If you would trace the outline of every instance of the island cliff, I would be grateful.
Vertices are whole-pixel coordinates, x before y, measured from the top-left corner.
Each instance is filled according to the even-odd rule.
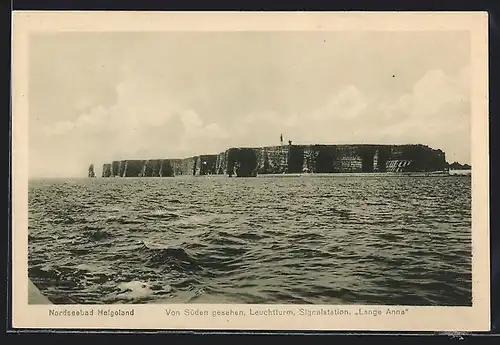
[[[361,173],[384,172],[426,172],[443,171],[447,169],[448,165],[443,151],[423,145],[295,145],[285,145],[254,148],[231,148],[218,154],[194,156],[182,159],[124,160],[103,164],[102,177],[171,177],[181,175],[224,175],[242,177],[250,177],[267,174],[316,173]]]

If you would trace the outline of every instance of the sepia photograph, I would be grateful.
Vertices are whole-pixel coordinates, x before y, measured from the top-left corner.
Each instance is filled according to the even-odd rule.
[[[79,29],[33,31],[25,36],[24,117],[26,124],[26,211],[24,285],[27,306],[47,306],[49,316],[72,314],[59,306],[84,308],[99,304],[100,309],[73,309],[82,315],[138,316],[134,306],[175,305],[164,314],[204,316],[205,310],[193,306],[218,305],[227,309],[205,313],[230,316],[403,315],[412,310],[404,307],[474,307],[476,300],[474,272],[480,264],[487,271],[488,241],[474,242],[474,231],[487,239],[487,218],[473,231],[474,205],[487,208],[487,194],[474,199],[474,176],[484,181],[488,144],[474,148],[474,121],[487,122],[487,111],[475,112],[472,88],[475,67],[471,29],[360,30],[353,26],[332,30],[266,28],[266,21],[260,30],[208,29],[135,30]],[[473,265],[473,250],[485,251]],[[266,309],[244,309],[243,305],[266,305]],[[297,307],[286,312],[272,305]],[[483,291],[490,278],[481,276]],[[232,304],[241,308],[228,313]]]

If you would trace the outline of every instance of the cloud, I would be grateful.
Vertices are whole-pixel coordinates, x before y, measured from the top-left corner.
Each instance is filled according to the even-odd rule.
[[[180,118],[185,130],[188,135],[197,135],[202,130],[203,126],[203,122],[200,118],[199,115],[192,110],[188,110],[184,112],[183,112]]]
[[[312,113],[312,118],[320,121],[326,119],[354,119],[360,115],[367,105],[364,95],[353,85],[350,85],[341,89],[329,99],[327,101],[322,107],[315,109]]]
[[[83,111],[90,108],[94,105],[94,101],[92,96],[84,93],[84,94],[78,96],[76,100],[74,105],[75,109],[79,111]]]
[[[217,123],[211,123],[205,124],[200,115],[191,109],[182,111],[179,117],[180,121],[182,124],[182,128],[179,128],[180,134],[180,138],[173,145],[178,154],[193,155],[207,153],[214,153],[223,150],[224,141],[231,137],[228,131]]]
[[[448,160],[452,159],[470,163],[470,85],[469,81],[470,75],[470,68],[465,68],[454,75],[447,75],[441,70],[431,70],[421,77],[414,85],[412,92],[402,96],[383,111],[383,117],[393,122],[380,130],[381,135],[388,140],[415,143],[424,143],[444,150]]]
[[[100,105],[80,114],[74,121],[64,121],[42,128],[47,136],[54,136],[68,134],[80,129],[97,133],[102,132],[123,133],[123,135],[130,135],[134,132],[146,129],[152,127],[160,126],[166,123],[172,115],[179,111],[179,106],[165,95],[159,87],[146,81],[139,81],[135,80],[120,83],[116,86],[117,102],[109,106],[104,106]]]
[[[269,144],[278,144],[279,135],[283,133],[287,140],[291,140],[295,143],[334,142],[343,134],[339,132],[339,128],[346,127],[349,123],[356,122],[358,117],[366,110],[369,102],[363,93],[353,85],[347,85],[326,97],[312,109],[300,111],[286,112],[277,110],[261,109],[245,114],[242,121],[236,124],[233,132],[237,134],[238,140],[248,146],[257,146]]]
[[[419,125],[425,127],[431,127],[437,125],[442,125],[443,130],[454,127],[450,124],[462,123],[465,119],[462,112],[454,111],[445,111],[450,110],[450,106],[457,107],[462,106],[466,109],[470,103],[469,85],[467,76],[468,74],[468,69],[464,69],[454,77],[447,76],[442,70],[433,70],[428,72],[414,84],[413,92],[402,96],[392,107],[388,109],[389,117],[395,117],[393,115],[403,114],[407,126]]]
[[[242,124],[236,131],[238,135],[233,142],[252,146],[278,143],[279,134],[284,132],[285,141],[290,139],[295,143],[401,143],[420,143],[443,149],[449,158],[466,162],[470,162],[470,115],[469,68],[465,68],[454,74],[446,74],[443,70],[435,69],[428,71],[416,80],[410,92],[398,96],[392,99],[384,99],[366,95],[354,85],[348,85],[339,89],[309,111],[286,113],[277,111],[265,110],[253,112],[246,115]]]
[[[461,71],[456,78],[449,77],[441,70],[431,70],[415,83],[412,93],[403,95],[393,106],[389,108],[386,114],[390,117],[398,116],[402,114],[414,118],[429,118],[435,114],[445,105],[452,103],[458,103],[468,101],[469,97],[468,93],[467,70]]]
[[[51,143],[64,143],[66,161],[78,155],[82,160],[92,160],[98,166],[109,160],[160,157],[167,158],[186,157],[191,155],[216,152],[229,143],[231,135],[224,126],[206,119],[189,106],[173,99],[166,88],[160,83],[142,79],[134,79],[116,85],[116,102],[108,106],[100,105],[80,114],[72,121],[63,121],[42,128],[42,133]],[[59,155],[63,154],[60,150]]]
[[[74,129],[76,124],[74,122],[68,121],[63,121],[55,124],[51,126],[46,126],[41,130],[48,136],[55,136],[59,135],[64,134]]]
[[[294,144],[324,143],[421,143],[444,149],[449,159],[470,162],[470,120],[469,69],[464,69],[453,76],[435,68],[429,71],[416,80],[410,92],[390,98],[381,98],[364,92],[356,85],[348,84],[319,99],[314,107],[289,111],[289,107],[272,107],[267,103],[255,104],[251,111],[235,109],[221,117],[212,118],[194,103],[185,101],[171,94],[165,84],[140,78],[123,82],[116,86],[116,103],[109,105],[100,105],[82,113],[72,121],[61,121],[43,129],[42,134],[54,145],[64,146],[64,150],[59,150],[60,159],[72,163],[75,168],[84,171],[83,166],[95,162],[99,174],[99,166],[105,162],[117,159],[144,159],[154,157],[177,158],[206,153],[216,153],[235,146],[279,145],[279,136],[282,132],[286,140],[292,140]],[[84,162],[80,168],[76,167],[78,161]],[[217,109],[210,109],[211,114],[217,113]]]

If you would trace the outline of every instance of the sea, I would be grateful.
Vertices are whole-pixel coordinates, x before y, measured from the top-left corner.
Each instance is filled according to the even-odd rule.
[[[471,176],[430,177],[333,174],[329,176],[281,176],[246,178],[215,176],[156,178],[111,178],[43,179],[29,181],[29,236],[28,275],[32,282],[55,304],[170,303],[345,304],[447,306],[472,306],[471,251]]]

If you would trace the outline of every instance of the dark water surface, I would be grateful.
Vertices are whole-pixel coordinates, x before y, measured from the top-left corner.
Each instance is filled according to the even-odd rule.
[[[60,180],[31,180],[29,186],[29,278],[55,303],[225,303],[403,304],[410,305],[471,305],[471,177],[400,177],[335,175],[330,177],[278,177],[256,178],[201,177],[181,178],[123,178]]]

